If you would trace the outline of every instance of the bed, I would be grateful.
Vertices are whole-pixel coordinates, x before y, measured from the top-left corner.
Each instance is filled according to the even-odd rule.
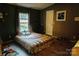
[[[25,49],[27,49],[28,52],[34,55],[35,54],[46,48],[48,48],[52,42],[52,37],[48,35],[36,33],[32,32],[34,33],[31,33],[31,34],[27,36],[25,35],[26,36],[22,35],[16,35],[16,41],[22,45]]]

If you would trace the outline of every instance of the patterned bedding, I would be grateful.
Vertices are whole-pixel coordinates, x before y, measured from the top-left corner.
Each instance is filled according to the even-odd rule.
[[[49,47],[49,46],[52,42],[52,37],[47,35],[40,34],[36,33],[31,33],[31,35],[25,36],[21,35],[17,35],[16,37],[16,41],[22,45],[22,46],[28,50],[28,52],[32,53],[33,54],[34,54],[44,49],[45,48]]]

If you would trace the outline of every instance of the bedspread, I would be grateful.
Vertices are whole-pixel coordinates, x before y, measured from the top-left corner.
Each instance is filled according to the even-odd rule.
[[[31,53],[33,54],[38,52],[44,49],[45,48],[50,47],[48,46],[52,43],[51,39],[52,41],[52,37],[47,35],[35,33],[30,33],[32,34],[28,36],[18,35],[16,37],[16,41],[19,43]]]

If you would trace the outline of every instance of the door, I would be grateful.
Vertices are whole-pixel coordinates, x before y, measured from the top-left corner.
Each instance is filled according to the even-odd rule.
[[[54,10],[50,10],[46,11],[46,34],[51,35],[53,35],[53,24],[54,14]]]

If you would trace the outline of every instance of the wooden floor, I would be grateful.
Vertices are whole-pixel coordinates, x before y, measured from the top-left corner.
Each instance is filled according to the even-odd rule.
[[[53,42],[49,48],[43,49],[45,50],[38,52],[40,53],[35,54],[38,56],[70,56],[70,51],[69,46],[70,48],[69,44],[66,44],[58,41],[54,41],[56,42]]]

